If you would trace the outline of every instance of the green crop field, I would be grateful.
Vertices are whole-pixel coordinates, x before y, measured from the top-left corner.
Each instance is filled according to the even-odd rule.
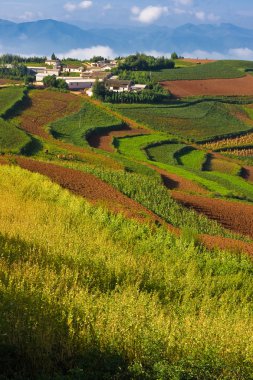
[[[7,87],[9,88],[4,88],[0,89],[0,117],[5,115],[7,111],[11,109],[15,104],[23,99],[24,95],[24,88],[22,87]]]
[[[225,197],[231,194],[231,190],[218,183],[214,180],[205,178],[201,172],[188,170],[180,165],[171,165],[160,162],[149,161],[151,163],[160,168],[166,170],[170,173],[176,174],[185,178],[189,180],[197,183],[210,191]],[[144,148],[149,145],[152,141],[152,134],[151,136],[143,136],[127,138],[123,138],[117,139],[117,147],[120,153],[124,154],[130,158],[146,162],[148,161],[148,158]],[[153,140],[155,143],[158,140]]]
[[[252,355],[252,299],[252,261],[245,256],[235,255],[218,252],[213,253],[194,245],[192,241],[173,237],[162,228],[151,230],[146,226],[122,218],[90,205],[86,201],[76,197],[39,175],[26,172],[16,168],[1,167],[0,183],[1,271],[1,342],[2,376],[13,379],[18,372],[19,378],[72,379],[82,378],[85,372],[85,379],[165,379],[190,378],[210,380],[227,379],[231,380],[250,379],[253,370]]]
[[[152,79],[157,82],[171,80],[186,80],[209,79],[226,79],[243,77],[247,73],[244,71],[253,67],[253,61],[234,61],[221,61],[213,62],[205,64],[197,65],[172,69],[165,69],[158,71],[152,73]]]
[[[140,123],[157,130],[196,140],[201,140],[229,134],[234,134],[251,129],[253,126],[246,125],[240,120],[233,116],[239,109],[237,105],[229,104],[213,101],[201,101],[197,102],[184,102],[173,105],[114,105],[114,108],[125,116],[131,118]]]
[[[183,144],[170,142],[166,143],[166,142],[159,145],[153,146],[149,146],[145,149],[149,158],[152,160],[160,162],[167,164],[178,164],[178,160],[175,156],[176,153],[187,145]]]
[[[203,151],[195,149],[190,147],[186,147],[177,152],[176,157],[178,162],[188,168],[201,171],[206,159],[206,153]]]
[[[81,146],[89,146],[86,139],[91,132],[99,128],[110,130],[111,129],[120,129],[122,124],[121,120],[117,119],[116,117],[112,116],[105,111],[101,109],[86,101],[83,106],[81,110],[77,113],[73,114],[55,122],[50,125],[50,130],[53,136],[62,140],[66,142],[70,142],[76,145]]]
[[[0,118],[0,152],[3,153],[20,153],[21,149],[25,147],[30,141],[30,139],[26,134],[26,133],[16,127],[16,126],[9,122],[7,122]]]
[[[235,228],[241,210],[250,213],[253,202],[253,185],[240,177],[243,164],[214,155],[208,146],[194,143],[223,135],[236,134],[253,128],[244,111],[251,112],[249,99],[205,99],[192,99],[160,105],[108,105],[64,93],[49,98],[49,91],[27,90],[30,101],[17,105],[24,95],[24,88],[0,89],[0,149],[1,156],[0,178],[0,380],[251,380],[253,372],[253,287],[252,259],[245,254],[253,249],[252,234]],[[103,134],[126,125],[132,128],[151,127],[147,134],[128,137],[122,133],[112,141],[116,151],[89,148],[91,133]],[[198,199],[209,205],[224,204],[224,214],[206,216],[176,201],[177,196]],[[231,62],[231,67],[243,75],[247,64]],[[171,176],[179,187],[171,187],[164,181]],[[175,71],[195,69],[205,65],[188,65]],[[226,218],[232,204],[240,211]],[[31,133],[27,135],[17,127],[18,123]],[[47,177],[30,171],[45,173]]]

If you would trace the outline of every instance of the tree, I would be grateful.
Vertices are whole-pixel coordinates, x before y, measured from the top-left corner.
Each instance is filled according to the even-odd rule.
[[[179,58],[176,52],[173,52],[171,55],[171,59],[175,60],[178,59],[179,59]]]
[[[93,97],[96,99],[104,101],[104,100],[106,96],[107,90],[105,86],[104,82],[99,82],[99,80],[97,79],[94,84],[92,89],[93,93]]]
[[[47,76],[43,78],[43,83],[46,88],[50,88],[50,87],[54,88],[63,89],[65,90],[68,89],[68,86],[65,80],[60,78],[58,80],[55,75],[52,76]]]
[[[25,83],[26,85],[33,84],[34,83],[36,79],[35,76],[31,75],[27,75],[25,78]]]
[[[49,87],[55,87],[56,89],[57,85],[57,80],[55,75],[51,76],[47,76],[43,78],[43,82],[44,86],[48,88]]]
[[[51,60],[56,60],[57,59],[55,54],[54,52],[51,56]]]

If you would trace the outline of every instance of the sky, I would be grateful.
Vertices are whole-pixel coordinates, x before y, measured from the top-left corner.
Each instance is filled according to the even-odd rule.
[[[42,0],[0,0],[1,7],[0,18],[18,22],[23,22],[49,18],[75,24],[84,28],[94,26],[137,26],[164,25],[170,27],[175,27],[189,22],[194,24],[205,23],[213,24],[230,23],[252,29],[253,5],[252,0],[146,0]]]

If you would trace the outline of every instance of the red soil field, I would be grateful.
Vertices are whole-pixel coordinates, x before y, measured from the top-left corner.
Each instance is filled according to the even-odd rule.
[[[252,205],[229,201],[204,197],[203,196],[191,195],[173,190],[172,194],[173,198],[187,207],[192,208],[197,211],[205,215],[209,218],[217,221],[226,228],[238,233],[249,236],[249,237],[253,238],[253,207]]]
[[[68,115],[79,111],[81,107],[81,102],[80,98],[76,97],[72,94],[41,90],[37,90],[30,93],[30,97],[28,103],[19,118],[20,123],[21,123],[20,127],[27,132],[41,137],[47,139],[48,139],[49,135],[44,129],[46,125],[58,119]]]
[[[91,174],[85,173],[51,164],[41,162],[22,157],[17,157],[16,160],[21,167],[30,171],[42,174],[48,177],[53,181],[77,195],[81,196],[93,203],[104,205],[114,212],[121,213],[127,217],[135,219],[139,221],[164,225],[170,232],[178,236],[181,234],[180,229],[176,228],[171,225],[167,224],[160,218],[150,211],[136,202],[125,196],[109,185],[105,183]],[[220,249],[225,249],[232,252],[241,252],[253,255],[253,244],[231,239],[215,236],[201,235],[197,238],[208,248],[211,249],[215,248]],[[0,158],[0,164],[4,165],[8,163],[8,156]]]
[[[178,175],[172,173],[168,173],[168,172],[155,166],[149,164],[148,166],[156,171],[161,175],[164,185],[170,190],[176,190],[184,192],[203,194],[208,194],[209,192],[198,184],[192,181],[186,179]]]
[[[216,60],[207,59],[203,59],[189,58],[184,58],[183,61],[197,64],[205,64],[215,62]]]
[[[246,77],[231,79],[218,79],[196,80],[188,80],[166,81],[160,83],[163,87],[170,91],[173,95],[179,98],[191,96],[199,96],[203,95],[218,96],[240,96],[253,95],[253,76],[249,75],[244,76]]]
[[[113,146],[113,141],[114,137],[119,137],[134,136],[146,134],[149,134],[150,132],[146,130],[142,129],[133,129],[128,126],[124,126],[121,130],[116,131],[112,131],[102,132],[100,134],[96,133],[92,133],[87,140],[90,146],[96,148],[104,150],[110,152],[114,152],[115,150]]]
[[[19,166],[32,172],[39,173],[48,177],[54,182],[76,194],[81,196],[93,203],[104,205],[115,212],[119,212],[128,217],[136,219],[140,221],[154,222],[157,224],[164,224],[164,221],[153,213],[138,203],[121,193],[113,187],[91,174],[67,168],[53,164],[46,163],[22,157],[17,157],[16,160]],[[177,230],[170,226],[168,227],[172,230]]]

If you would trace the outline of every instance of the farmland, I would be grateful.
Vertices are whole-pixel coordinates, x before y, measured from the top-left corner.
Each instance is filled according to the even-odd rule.
[[[197,97],[171,101],[165,104],[106,104],[81,94],[44,90],[12,87],[0,90],[0,220],[1,271],[0,290],[0,349],[3,380],[44,380],[61,379],[114,380],[118,379],[163,380],[169,379],[226,380],[251,379],[253,371],[252,340],[253,317],[252,312],[253,198],[252,169],[243,160],[231,158],[229,149],[253,149],[251,138],[253,125],[252,100],[248,97]],[[252,62],[210,62],[196,66],[195,62],[179,61],[177,71],[199,70],[210,75],[216,70],[220,75],[243,76]]]
[[[68,378],[77,378],[74,373],[85,372],[87,378],[135,378],[140,370],[154,380],[166,373],[175,375],[181,374],[209,379],[221,377],[225,368],[228,379],[250,378],[252,363],[245,353],[252,350],[251,336],[252,328],[252,262],[247,257],[218,252],[214,253],[195,246],[185,238],[174,238],[164,230],[158,228],[152,231],[146,226],[109,213],[101,208],[89,205],[87,201],[72,195],[38,174],[32,174],[15,167],[2,167],[1,171],[0,202],[1,249],[1,266],[3,282],[1,288],[2,299],[1,308],[4,358],[4,373],[11,377],[16,372],[24,374],[24,378],[35,378],[43,373],[45,377],[65,378],[61,371],[63,357],[65,371],[69,373]],[[247,359],[247,366],[242,366],[240,361]],[[8,356],[9,349],[13,356]],[[17,360],[21,355],[24,360]]]
[[[181,67],[173,69],[165,69],[158,71],[152,72],[152,79],[157,82],[167,81],[186,80],[194,80],[217,79],[222,79],[239,78],[245,76],[247,70],[252,68],[252,61],[231,61],[221,61],[211,62],[206,64],[187,66],[189,67]]]
[[[225,79],[217,79],[195,80],[188,80],[166,81],[162,82],[162,86],[170,92],[174,96],[178,98],[193,96],[242,96],[253,95],[253,75],[247,75],[241,78]]]
[[[20,87],[7,87],[9,88],[4,88],[0,89],[0,117],[3,117],[6,113],[6,112],[10,110],[14,107],[16,103],[21,102],[24,96],[24,88]]]
[[[69,142],[79,146],[87,146],[87,139],[90,134],[99,128],[101,128],[104,130],[109,130],[120,129],[122,125],[121,121],[115,117],[110,115],[103,110],[99,109],[89,102],[85,102],[79,112],[72,115],[59,120],[55,122],[50,125],[50,130],[53,136],[62,140],[66,142]]]
[[[113,108],[124,115],[136,121],[156,130],[195,140],[201,140],[210,139],[216,136],[235,134],[239,132],[250,130],[253,127],[247,125],[241,120],[233,115],[240,110],[239,106],[232,104],[224,103],[217,101],[192,101],[186,102],[182,101],[172,105],[114,105]]]

